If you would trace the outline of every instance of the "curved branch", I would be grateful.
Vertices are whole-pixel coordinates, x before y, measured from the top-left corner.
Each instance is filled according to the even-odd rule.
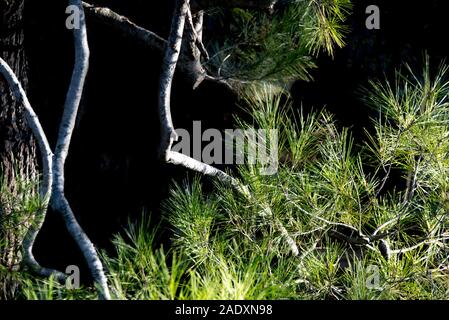
[[[27,122],[38,144],[42,160],[43,174],[43,180],[40,187],[40,196],[43,201],[43,207],[41,212],[36,214],[35,220],[31,225],[26,234],[23,243],[24,259],[24,263],[28,265],[35,273],[47,277],[53,275],[60,281],[65,281],[67,275],[55,270],[41,267],[34,257],[32,250],[37,236],[45,220],[48,203],[52,189],[52,168],[53,154],[47,138],[38,118],[32,107],[22,86],[13,71],[4,60],[0,57],[0,72],[6,80],[16,100],[22,103]]]
[[[179,165],[191,170],[208,176],[215,177],[222,182],[230,184],[245,196],[249,196],[249,191],[247,187],[242,185],[239,181],[226,173],[202,162],[194,159],[183,154],[177,152],[169,151],[168,156],[168,160],[167,162],[175,165]]]
[[[88,70],[89,62],[89,51],[86,26],[84,12],[81,0],[69,0],[69,4],[77,6],[80,12],[80,27],[74,29],[75,63],[71,80],[64,107],[64,110],[60,126],[58,138],[55,150],[55,157],[53,165],[54,180],[53,181],[53,192],[50,206],[61,213],[68,231],[79,247],[85,258],[94,280],[99,287],[100,293],[100,298],[110,299],[110,294],[102,264],[95,247],[81,227],[76,219],[64,193],[64,170],[65,162],[67,157],[79,107]]]
[[[166,162],[181,166],[209,176],[216,177],[222,182],[229,183],[238,191],[248,198],[253,198],[248,188],[237,180],[224,172],[204,163],[184,155],[180,153],[171,151],[173,142],[178,138],[172,122],[170,97],[174,74],[181,50],[184,28],[189,9],[189,0],[177,0],[168,44],[166,54],[164,60],[160,83],[159,102],[159,113],[161,124],[161,144],[160,148],[161,156]],[[290,236],[285,228],[279,220],[275,219],[276,226],[285,238],[295,257],[300,253],[295,242]],[[269,207],[263,207],[264,212],[272,213]]]
[[[172,122],[171,110],[171,93],[174,75],[180,54],[182,43],[186,17],[189,7],[190,0],[177,0],[175,5],[170,34],[166,51],[162,66],[162,71],[160,79],[159,102],[159,111],[161,123],[161,135],[160,156],[166,160],[164,161],[169,161],[169,153],[173,144],[178,138]]]
[[[142,45],[158,52],[162,55],[167,50],[167,40],[161,37],[155,33],[138,25],[125,16],[119,14],[108,8],[95,6],[85,2],[82,3],[88,15],[97,21],[106,25],[135,40]],[[191,62],[184,52],[181,51],[177,67],[182,73],[197,78],[204,76],[202,72],[194,69],[190,66]]]
[[[133,22],[128,18],[115,12],[109,8],[96,6],[83,2],[86,13],[93,19],[120,32],[125,36],[133,39],[140,44],[163,55],[167,49],[167,40],[161,37],[155,33],[140,26]],[[235,92],[235,90],[225,81],[217,80],[213,77],[208,76],[207,71],[195,58],[190,57],[188,50],[182,50],[178,58],[178,62],[176,67],[192,84],[196,89],[203,80],[214,82],[225,86]],[[197,36],[200,41],[195,40],[195,46],[199,48],[204,56],[209,56],[201,40],[202,36],[202,12],[196,12],[197,22],[194,26]],[[191,26],[186,32],[190,32]]]

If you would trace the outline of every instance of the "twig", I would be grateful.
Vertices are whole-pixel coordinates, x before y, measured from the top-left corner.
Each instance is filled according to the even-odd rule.
[[[202,37],[198,34],[193,21],[193,18],[190,6],[187,12],[187,19],[189,28],[193,35],[194,40],[196,45],[206,60],[209,60],[209,55],[207,49],[206,49],[202,40]]]
[[[413,246],[405,248],[393,250],[391,250],[392,255],[393,254],[399,254],[411,251],[416,249],[424,245],[434,244],[443,240],[448,240],[449,238],[449,236],[446,236],[442,237],[434,239],[428,239],[421,242]]]
[[[416,190],[417,178],[417,176],[420,164],[423,159],[423,155],[420,155],[413,171],[409,173],[409,175],[407,178],[407,187],[404,198],[404,203],[408,203],[412,200]]]

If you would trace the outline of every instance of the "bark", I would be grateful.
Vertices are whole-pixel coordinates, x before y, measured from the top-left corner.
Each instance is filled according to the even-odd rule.
[[[0,76],[0,175],[3,179],[3,184],[11,195],[22,196],[17,191],[18,179],[25,181],[36,181],[37,177],[36,167],[35,144],[32,134],[26,123],[23,106],[17,101],[13,97],[4,78]],[[0,0],[0,55],[12,69],[26,88],[28,83],[27,70],[27,61],[24,46],[23,13],[24,9],[24,0],[16,0],[10,1]],[[6,240],[7,246],[0,249],[0,265],[10,270],[17,270],[22,259],[20,249],[22,244],[24,233],[21,229],[8,227],[11,215],[18,215],[10,209],[8,204],[0,198],[0,240]],[[27,229],[31,224],[34,218],[33,216],[20,216],[23,229]],[[14,291],[15,283],[9,283],[10,291]]]
[[[173,125],[171,113],[171,94],[173,79],[180,54],[183,40],[184,30],[187,12],[189,9],[189,0],[177,0],[176,2],[172,20],[172,24],[166,51],[162,66],[162,71],[160,79],[159,100],[159,112],[161,123],[160,157],[164,159],[168,162],[170,158],[170,151],[174,141],[178,140],[178,135],[177,135]]]
[[[5,82],[0,79],[0,158],[5,166],[5,170],[4,174],[8,174],[13,157],[23,159],[24,173],[33,176],[35,173],[35,145],[32,134],[27,125],[25,120],[23,107],[17,102],[13,98]],[[24,6],[24,0],[16,0],[12,1],[0,0],[0,55],[6,62],[17,76],[25,89],[28,85],[27,71],[28,67],[24,46],[23,16]]]
[[[101,261],[95,247],[81,227],[76,219],[68,201],[65,196],[64,187],[65,180],[64,169],[76,120],[77,115],[82,96],[89,65],[89,57],[90,53],[87,38],[87,32],[83,7],[81,0],[70,0],[69,3],[78,7],[81,13],[80,20],[80,27],[73,30],[75,54],[75,62],[71,80],[65,103],[56,146],[53,167],[53,191],[51,201],[52,208],[61,213],[68,231],[77,244],[84,256],[88,265],[94,280],[98,285],[100,292],[100,298],[110,300],[110,295],[106,278]]]
[[[167,46],[167,40],[161,37],[155,33],[136,24],[126,17],[119,14],[108,8],[95,6],[82,2],[88,16],[97,22],[104,24],[119,32],[123,35],[134,39],[142,45],[150,49],[158,52],[162,55],[166,52]],[[197,54],[198,50],[196,42],[191,45],[183,47],[191,50],[181,50],[179,57],[178,69],[185,76],[186,80],[190,82],[192,87],[195,88],[207,77],[207,73],[201,63],[200,58]],[[202,29],[202,15],[199,16],[198,22],[201,22]],[[199,29],[199,23],[195,26]]]
[[[253,203],[257,203],[247,187],[238,180],[224,172],[211,166],[180,153],[171,151],[173,142],[178,138],[172,122],[171,111],[171,102],[170,98],[174,75],[183,42],[185,21],[188,19],[190,9],[188,0],[177,0],[175,9],[165,57],[160,82],[159,113],[161,125],[161,155],[165,162],[181,166],[208,176],[218,178],[221,182],[231,184],[236,190]],[[275,225],[285,239],[294,256],[299,255],[299,250],[294,240],[280,221],[274,217],[268,205],[258,204],[261,208],[261,215],[269,217],[274,219]],[[202,27],[197,27],[189,36],[196,33]],[[197,41],[191,38],[187,40],[190,43]]]
[[[24,262],[33,269],[32,270],[40,275],[48,277],[54,275],[58,281],[65,281],[66,275],[60,272],[50,269],[41,267],[35,258],[32,251],[35,240],[44,222],[52,186],[52,168],[53,154],[46,136],[38,118],[33,109],[22,86],[13,71],[4,60],[0,57],[0,71],[9,87],[12,94],[15,98],[15,103],[24,108],[24,113],[27,122],[38,144],[42,160],[43,179],[40,190],[40,196],[43,200],[43,206],[40,212],[37,212],[33,223],[28,229],[27,233],[23,242]]]
[[[202,65],[202,56],[207,60],[209,59],[209,55],[202,41],[203,19],[203,11],[193,12],[189,5],[186,15],[187,26],[184,31],[186,35],[183,39],[182,53],[183,61],[180,63],[187,66],[190,71],[191,77],[193,89],[195,89],[205,80],[207,73]]]
[[[163,52],[166,50],[167,41],[153,32],[139,26],[126,17],[119,14],[106,7],[102,7],[94,6],[85,2],[83,2],[86,14],[98,22],[102,23],[115,29],[125,35],[133,38],[139,40],[140,43],[158,51]]]

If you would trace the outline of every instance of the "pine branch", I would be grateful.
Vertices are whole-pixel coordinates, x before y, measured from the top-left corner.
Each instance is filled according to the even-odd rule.
[[[253,198],[250,193],[248,187],[242,184],[236,179],[230,176],[224,172],[206,164],[179,153],[171,151],[173,142],[178,138],[172,122],[171,111],[171,102],[170,98],[173,78],[180,54],[182,44],[184,28],[189,8],[189,0],[178,0],[176,3],[167,49],[163,64],[163,69],[160,82],[159,103],[159,115],[161,123],[161,135],[160,156],[165,162],[179,165],[191,170],[210,176],[218,178],[222,182],[229,183],[247,198]],[[279,220],[276,219],[275,222],[278,229],[286,239],[295,257],[300,253],[294,240],[289,236],[288,232]],[[264,207],[263,210],[268,212],[272,215],[269,207]]]

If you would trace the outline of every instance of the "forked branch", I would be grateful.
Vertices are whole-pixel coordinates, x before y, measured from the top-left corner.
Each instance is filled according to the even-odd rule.
[[[159,113],[161,124],[161,143],[160,147],[161,153],[161,157],[165,162],[179,165],[202,174],[217,178],[222,182],[231,184],[234,188],[248,199],[253,199],[248,187],[226,173],[211,166],[180,153],[171,151],[173,143],[178,137],[174,128],[171,115],[171,104],[170,97],[174,74],[181,50],[184,29],[189,10],[189,0],[178,0],[176,3],[167,49],[163,64],[163,68],[160,81]],[[295,242],[291,237],[286,229],[279,220],[275,219],[275,223],[277,228],[285,238],[294,255],[296,256],[300,253]],[[272,211],[267,207],[262,208],[267,213]]]

